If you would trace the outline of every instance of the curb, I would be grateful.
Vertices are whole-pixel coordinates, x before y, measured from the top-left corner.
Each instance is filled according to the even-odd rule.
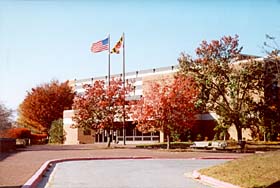
[[[213,160],[211,159],[218,160],[234,160],[239,158],[237,157],[200,157],[195,159],[206,159]]]
[[[86,158],[82,157],[84,158],[73,158],[59,159],[49,160],[44,163],[36,172],[21,188],[36,188],[36,187],[42,179],[45,173],[53,164],[70,161],[91,160],[109,160],[128,159],[152,159],[152,157],[111,157],[105,158],[107,157],[101,158],[96,158],[92,157]]]
[[[204,175],[200,174],[197,170],[193,171],[192,176],[193,179],[201,181],[204,183],[209,184],[209,185],[214,187],[217,188],[240,188],[242,187],[225,182],[221,181],[211,177]]]

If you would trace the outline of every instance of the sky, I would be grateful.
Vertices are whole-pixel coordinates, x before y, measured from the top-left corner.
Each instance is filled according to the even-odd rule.
[[[108,75],[108,52],[90,53],[91,43],[104,39],[110,34],[111,48],[118,41],[124,31],[125,35],[125,53],[126,71],[132,71],[176,65],[181,52],[187,53],[195,57],[195,50],[203,40],[209,41],[219,39],[224,36],[239,34],[240,46],[244,46],[242,53],[261,56],[265,55],[262,49],[263,44],[266,40],[265,33],[280,39],[280,0],[164,0],[120,0],[116,1],[110,0],[104,1],[98,0],[0,0],[0,102],[9,108],[16,110],[27,94],[32,88],[55,79],[61,82],[68,80],[88,78]],[[111,55],[111,74],[122,73],[122,55]]]

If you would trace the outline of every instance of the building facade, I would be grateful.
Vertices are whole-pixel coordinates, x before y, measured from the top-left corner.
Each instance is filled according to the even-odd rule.
[[[98,133],[91,130],[83,130],[79,128],[70,128],[75,123],[71,120],[74,115],[74,110],[68,110],[64,112],[63,117],[64,129],[66,133],[66,137],[65,144],[79,144],[92,143],[107,142],[107,134],[109,134],[112,140],[118,143],[123,143],[124,138],[126,143],[143,143],[164,142],[165,138],[163,133],[157,132],[146,133],[146,134],[139,132],[135,127],[131,120],[125,121],[125,130],[113,131],[109,133],[105,132],[100,132]],[[143,96],[144,96],[150,84],[154,81],[165,79],[170,79],[178,70],[178,66],[170,66],[168,67],[164,67],[152,69],[129,72],[125,74],[126,79],[129,83],[133,83],[133,90],[129,97],[126,98],[126,100],[139,100]],[[213,130],[216,125],[216,121],[219,117],[214,113],[208,113],[204,114],[198,114],[196,117],[196,121],[192,129],[192,134],[199,135],[203,138],[213,139],[215,134],[214,130]],[[75,80],[69,82],[70,86],[79,94],[84,92],[83,85],[86,84],[93,84],[97,80],[102,80],[106,81],[108,79],[106,75],[102,77],[98,77],[85,79]],[[229,138],[237,140],[237,132],[234,126],[231,126],[228,131],[229,135]],[[247,139],[252,139],[251,135],[251,131],[248,129],[243,129],[243,136]],[[234,64],[237,65],[243,62],[248,62],[248,58],[249,59],[253,57],[244,57],[244,59],[237,60]],[[260,61],[264,62],[264,58],[255,58],[256,61]],[[110,76],[113,77],[122,77],[122,74],[117,74]],[[279,74],[279,70],[276,75],[278,76],[276,80],[280,83]],[[192,137],[192,141],[197,138]],[[118,123],[123,123],[121,122],[115,122]]]
[[[80,128],[72,128],[71,125],[73,125],[72,117],[74,116],[74,110],[66,110],[63,115],[63,119],[64,129],[66,133],[66,137],[65,144],[81,144],[92,143],[107,142],[107,134],[110,134],[111,138],[114,141],[112,142],[123,143],[124,138],[126,143],[149,143],[162,142],[164,141],[164,137],[163,133],[158,132],[144,133],[138,131],[135,127],[131,120],[125,121],[125,131],[121,130],[113,131],[109,133],[103,132],[98,133],[91,130],[83,130]],[[170,79],[178,70],[178,66],[171,66],[165,67],[152,69],[129,72],[125,73],[126,80],[131,83],[133,83],[133,90],[129,97],[126,98],[126,100],[137,100],[141,98],[145,93],[151,83],[151,82],[164,79]],[[196,127],[197,131],[207,127],[207,125],[210,125],[210,133],[212,130],[212,135],[214,135],[213,128],[215,125],[214,121],[215,119],[213,115],[209,114],[201,114],[197,116],[198,122],[197,120]],[[99,77],[91,78],[87,79],[75,80],[69,82],[71,87],[73,87],[74,91],[78,93],[84,93],[83,84],[93,84],[97,80],[107,80],[107,76],[103,77]],[[122,77],[122,73],[110,76],[113,77]],[[120,121],[115,123],[121,123]],[[125,133],[125,136],[122,134]],[[209,133],[209,129],[207,132]]]

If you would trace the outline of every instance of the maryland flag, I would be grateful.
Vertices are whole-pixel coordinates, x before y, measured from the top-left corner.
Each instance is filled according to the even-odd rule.
[[[122,36],[111,51],[110,53],[114,53],[119,54],[120,53],[120,49],[122,46],[123,40],[123,36]]]

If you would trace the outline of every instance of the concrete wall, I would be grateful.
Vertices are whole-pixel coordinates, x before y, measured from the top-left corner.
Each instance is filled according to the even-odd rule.
[[[81,128],[72,128],[72,126],[74,123],[72,119],[72,118],[74,115],[74,110],[65,110],[63,114],[63,127],[66,133],[66,138],[64,144],[70,144],[68,145],[75,144],[85,144],[94,143],[95,141],[95,133],[92,129],[90,132],[90,135],[84,135],[84,130]]]
[[[72,121],[72,117],[74,114],[74,110],[65,110],[63,113],[63,127],[66,134],[65,139],[64,145],[65,144],[79,144],[78,137],[78,130],[77,128],[73,128],[70,126],[72,126],[74,122]]]

